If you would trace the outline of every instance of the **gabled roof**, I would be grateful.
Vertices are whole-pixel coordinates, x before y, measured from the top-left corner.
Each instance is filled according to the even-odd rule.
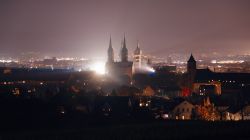
[[[194,105],[186,100],[185,100],[181,102],[174,107],[175,108],[183,104],[186,105],[188,105],[189,104],[193,106]]]

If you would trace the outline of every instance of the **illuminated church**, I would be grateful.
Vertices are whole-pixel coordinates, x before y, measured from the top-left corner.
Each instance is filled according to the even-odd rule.
[[[187,63],[187,67],[186,84],[191,93],[197,93],[201,95],[206,95],[210,93],[213,93],[219,95],[223,93],[237,93],[241,92],[241,89],[246,85],[250,85],[250,74],[248,73],[231,73],[227,72],[225,73],[217,72],[213,71],[208,68],[204,69],[198,69],[197,66],[196,61],[193,56],[192,53]],[[187,90],[184,94],[188,93],[188,91]]]
[[[114,50],[113,50],[111,37],[110,36],[109,46],[107,54],[108,54],[108,58],[106,64],[106,71],[107,75],[115,81],[124,84],[130,84],[132,80],[133,68],[133,62],[129,61],[128,60],[128,50],[126,46],[126,39],[124,35],[124,38],[122,42],[122,45],[120,53],[120,61],[115,61],[114,58]]]

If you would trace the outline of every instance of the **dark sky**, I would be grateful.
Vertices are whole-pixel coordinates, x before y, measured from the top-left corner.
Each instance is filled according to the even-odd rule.
[[[245,53],[250,53],[250,0],[174,0],[170,1],[164,0],[0,0],[0,54],[8,54],[12,55],[24,52],[40,52],[46,54],[58,56],[57,55],[91,57],[105,57],[108,45],[110,33],[113,39],[113,46],[117,52],[121,45],[121,41],[125,31],[127,38],[127,42],[130,53],[136,46],[136,40],[139,40],[143,51],[150,54],[163,56],[173,52],[180,53],[222,53],[226,54]]]

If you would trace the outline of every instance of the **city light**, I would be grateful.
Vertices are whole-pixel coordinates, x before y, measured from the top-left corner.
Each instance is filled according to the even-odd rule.
[[[98,74],[102,75],[105,74],[105,62],[97,61],[99,62],[94,62],[94,63],[90,65],[90,70],[94,71]]]
[[[213,64],[216,64],[218,62],[215,60],[211,60],[212,65]]]
[[[146,67],[146,70],[149,72],[154,73],[155,71],[156,70],[151,67]]]
[[[222,61],[218,61],[217,63],[222,64],[231,64],[240,63],[244,63],[244,60],[226,60]]]

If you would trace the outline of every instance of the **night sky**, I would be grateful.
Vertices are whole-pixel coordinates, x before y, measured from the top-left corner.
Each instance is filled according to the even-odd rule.
[[[121,41],[125,32],[129,51],[133,51],[136,46],[136,41],[139,40],[143,52],[154,55],[165,56],[171,53],[182,53],[187,54],[191,52],[207,54],[207,53],[240,54],[250,54],[250,0],[174,0],[170,1],[164,0],[0,0],[0,54],[14,55],[24,52],[40,52],[47,55],[61,56],[98,57],[105,57],[110,35],[112,35],[113,45],[117,53],[121,46]]]

